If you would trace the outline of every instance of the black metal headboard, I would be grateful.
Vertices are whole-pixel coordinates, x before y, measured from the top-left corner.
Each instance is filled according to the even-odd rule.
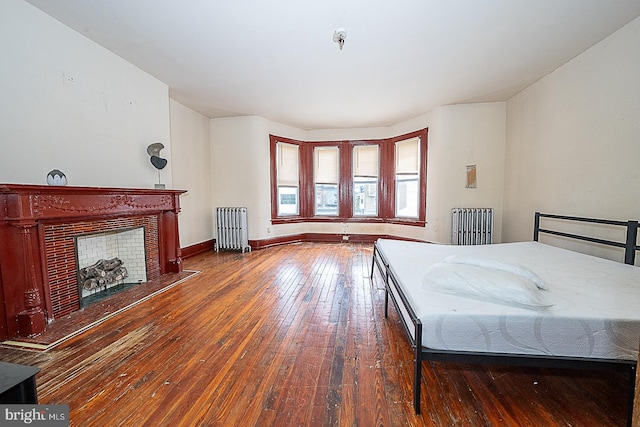
[[[534,241],[538,241],[539,233],[544,233],[586,241],[611,246],[623,248],[625,249],[624,263],[634,265],[635,263],[635,254],[637,250],[640,250],[640,246],[636,244],[638,232],[638,220],[620,221],[578,217],[547,214],[535,212],[534,237]],[[540,228],[540,218],[548,218],[572,221],[620,226],[626,227],[626,238],[624,242],[606,240],[585,236],[575,234]]]

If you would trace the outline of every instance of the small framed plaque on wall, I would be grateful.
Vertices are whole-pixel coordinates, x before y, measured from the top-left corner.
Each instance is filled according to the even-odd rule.
[[[466,168],[466,183],[465,187],[468,188],[477,188],[477,184],[476,165],[467,165]]]

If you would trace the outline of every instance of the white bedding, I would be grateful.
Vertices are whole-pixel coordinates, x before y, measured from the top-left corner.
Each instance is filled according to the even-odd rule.
[[[537,242],[528,242],[473,246],[453,246],[380,239],[377,243],[378,248],[389,263],[392,273],[398,280],[413,309],[423,324],[422,345],[430,348],[468,351],[566,356],[612,359],[637,360],[640,340],[640,268],[554,247]],[[540,291],[549,307],[542,309],[534,309],[445,293],[422,286],[428,268],[434,264],[442,263],[452,255],[480,259],[518,266],[532,272],[541,279],[547,289]],[[401,310],[403,316],[411,327],[407,312]]]

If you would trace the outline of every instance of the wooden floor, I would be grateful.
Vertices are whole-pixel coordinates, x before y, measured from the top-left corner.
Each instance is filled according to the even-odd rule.
[[[0,360],[37,366],[43,369],[37,378],[40,403],[70,405],[71,426],[272,426],[513,426],[623,426],[626,421],[626,378],[619,374],[476,366],[459,364],[425,363],[420,417],[414,414],[411,401],[412,353],[394,310],[386,321],[382,309],[384,293],[380,278],[369,281],[372,245],[299,243],[247,253],[207,253],[185,260],[185,267],[202,273],[98,325],[45,353],[0,347]]]

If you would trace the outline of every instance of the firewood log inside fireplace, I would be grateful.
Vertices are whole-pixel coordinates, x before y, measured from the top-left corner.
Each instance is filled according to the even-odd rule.
[[[128,277],[128,272],[122,261],[118,257],[107,260],[102,259],[92,265],[79,269],[80,280],[85,290],[92,290],[115,283]]]

